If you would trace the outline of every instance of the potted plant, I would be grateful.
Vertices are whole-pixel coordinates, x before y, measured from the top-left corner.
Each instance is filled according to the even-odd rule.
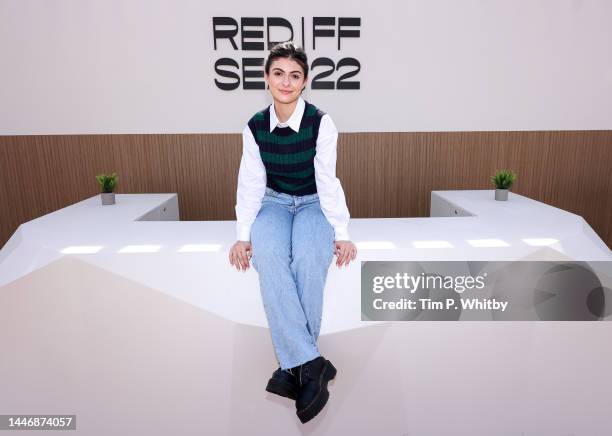
[[[113,191],[116,185],[118,177],[116,173],[109,174],[111,175],[101,174],[97,175],[96,178],[102,190],[101,197],[102,201],[102,205],[110,205],[115,204],[115,194]]]
[[[513,173],[507,170],[501,170],[496,172],[494,176],[491,176],[491,180],[494,184],[496,188],[495,193],[495,200],[502,201],[507,201],[508,197],[508,191],[516,179],[516,174]]]

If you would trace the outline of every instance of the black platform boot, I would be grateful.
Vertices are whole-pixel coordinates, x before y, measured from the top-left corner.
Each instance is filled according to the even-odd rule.
[[[298,383],[298,390],[296,402],[296,412],[301,422],[305,423],[312,419],[323,409],[327,402],[329,397],[329,392],[327,388],[327,383],[336,376],[337,370],[330,362],[321,356],[292,369]]]
[[[298,387],[297,379],[292,370],[287,371],[283,370],[279,367],[273,374],[267,384],[266,391],[285,397],[295,400],[297,395]]]

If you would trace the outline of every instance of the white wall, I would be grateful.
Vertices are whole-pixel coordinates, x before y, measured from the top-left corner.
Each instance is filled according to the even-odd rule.
[[[309,59],[325,56],[335,60],[352,55],[361,62],[360,90],[307,90],[303,96],[332,115],[340,131],[551,130],[612,129],[612,0],[427,0],[363,2],[314,0],[300,3],[281,1],[254,2],[243,0],[213,4],[202,0],[0,0],[0,134],[155,133],[205,133],[240,132],[250,115],[270,102],[267,91],[250,90],[222,91],[215,86],[214,61],[220,57],[265,56],[265,52],[236,52],[226,43],[213,50],[212,17],[286,17],[297,27],[303,15],[308,25],[313,16],[361,17],[360,38],[342,39],[342,52],[336,50],[336,40],[320,40],[312,51],[310,28],[305,29]]]

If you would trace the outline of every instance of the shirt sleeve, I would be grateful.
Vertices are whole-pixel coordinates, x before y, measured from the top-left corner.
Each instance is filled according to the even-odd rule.
[[[247,124],[243,132],[243,150],[238,177],[237,200],[235,208],[237,221],[237,240],[242,241],[250,241],[250,233],[251,227],[261,207],[261,201],[265,194],[266,180],[267,182],[265,167],[262,161],[257,144],[250,129]]]
[[[340,181],[336,176],[337,142],[338,132],[330,116],[326,113],[321,120],[316,146],[316,152],[314,160],[316,185],[322,211],[334,229],[336,241],[345,240],[350,240],[348,229],[350,215],[347,207],[344,193]]]

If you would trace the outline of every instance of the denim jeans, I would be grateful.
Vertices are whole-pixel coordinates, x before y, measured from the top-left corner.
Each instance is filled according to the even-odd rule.
[[[333,258],[334,248],[334,230],[322,212],[317,194],[296,196],[280,193],[266,187],[260,210],[251,228],[252,263],[259,276],[261,295],[277,360],[282,369],[292,368],[320,356],[317,344],[322,316],[323,294],[328,270]]]

